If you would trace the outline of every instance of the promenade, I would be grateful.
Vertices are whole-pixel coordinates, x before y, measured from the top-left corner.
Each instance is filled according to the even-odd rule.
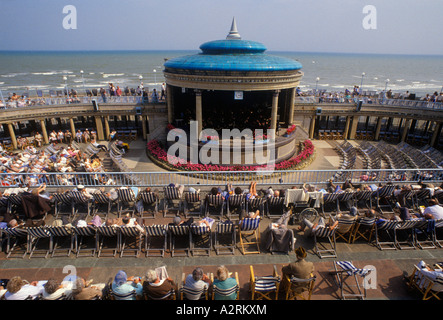
[[[253,265],[256,275],[270,275],[274,264],[281,275],[281,267],[295,260],[295,254],[272,254],[264,250],[262,242],[262,254],[242,255],[238,249],[234,255],[218,255],[212,250],[210,256],[173,257],[167,252],[164,258],[150,257],[146,258],[143,253],[138,258],[126,257],[105,258],[87,257],[75,258],[74,253],[70,257],[38,258],[20,258],[6,259],[4,252],[0,253],[0,278],[9,278],[18,275],[30,281],[52,278],[62,279],[74,270],[78,275],[98,283],[106,282],[120,270],[124,270],[130,276],[144,276],[148,269],[166,265],[169,276],[179,285],[183,274],[188,274],[197,266],[202,267],[205,273],[215,273],[217,266],[224,264],[232,272],[238,272],[240,284],[240,300],[249,300],[249,267]],[[294,230],[295,247],[302,246],[309,252],[306,260],[314,262],[316,280],[311,300],[340,300],[340,291],[330,272],[333,268],[333,260],[351,260],[357,267],[374,266],[376,271],[376,288],[367,290],[367,300],[414,300],[420,297],[408,291],[403,276],[410,274],[415,264],[422,260],[431,265],[443,261],[443,249],[413,250],[380,250],[372,244],[362,241],[349,244],[337,239],[337,258],[320,258],[313,252],[314,244],[313,239],[296,230],[297,225],[287,226]],[[164,171],[151,162],[145,153],[145,142],[139,140],[130,142],[130,150],[124,158],[127,166],[135,172],[145,172]],[[317,152],[315,161],[306,169],[335,169],[340,158],[327,142],[313,140]],[[263,233],[272,221],[264,216],[260,224],[260,231]],[[163,218],[160,212],[154,222],[159,224],[172,222],[172,218]],[[297,132],[297,140],[305,138],[306,132],[300,127]],[[257,186],[259,190],[269,186]]]

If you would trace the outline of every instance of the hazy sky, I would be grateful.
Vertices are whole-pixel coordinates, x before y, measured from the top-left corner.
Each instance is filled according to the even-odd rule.
[[[365,53],[443,54],[443,43],[441,39],[443,0],[213,0],[5,0],[0,0],[0,50],[195,50],[206,41],[224,39],[229,31],[233,16],[235,16],[239,32],[243,39],[254,40],[265,44],[269,51],[336,52]],[[64,14],[62,8],[70,4],[76,8],[76,29],[65,29],[63,22],[72,12]],[[362,12],[367,5],[376,10]]]

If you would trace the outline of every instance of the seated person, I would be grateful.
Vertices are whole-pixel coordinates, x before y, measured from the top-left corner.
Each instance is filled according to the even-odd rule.
[[[186,277],[184,286],[187,288],[192,289],[198,291],[204,289],[208,290],[209,286],[210,286],[211,282],[210,278],[205,274],[204,273],[202,268],[198,267],[193,270],[192,274],[190,274]],[[186,293],[185,296],[187,300],[198,300],[201,298],[201,294],[190,294]]]
[[[230,277],[230,274],[227,268],[223,265],[222,265],[217,268],[216,275],[216,279],[214,279],[213,285],[216,285],[218,289],[226,290],[234,287],[237,283],[236,279],[232,277]],[[227,296],[221,295],[215,293],[214,298],[214,300],[235,300],[237,296],[237,292],[233,292],[233,293]]]
[[[52,278],[50,278],[44,285],[44,289],[42,295],[42,297],[46,300],[57,300],[63,297],[63,296],[66,298],[70,296],[72,292],[72,284],[69,283],[71,282],[66,282],[62,284],[62,282]]]
[[[163,297],[168,294],[172,290],[177,291],[177,286],[171,278],[160,279],[159,275],[157,273],[155,269],[149,269],[146,275],[146,279],[143,284],[143,292],[146,297],[154,299],[158,299]]]
[[[240,214],[240,218],[239,224],[240,226],[243,222],[243,219],[246,218],[255,219],[260,217],[260,212],[261,211],[257,210],[254,212],[249,212],[249,213],[245,215],[243,209],[241,213]]]
[[[296,257],[296,261],[292,262],[287,265],[282,267],[282,288],[284,292],[289,284],[286,278],[287,275],[290,279],[293,276],[300,279],[309,279],[314,271],[314,267],[313,263],[305,260],[307,256],[306,250],[302,247],[298,247],[295,251]]]
[[[122,270],[117,272],[117,273],[111,285],[112,291],[120,296],[123,296],[135,291],[136,296],[132,296],[125,298],[119,298],[115,297],[116,299],[121,300],[136,300],[136,297],[139,298],[143,295],[143,287],[140,278],[136,277],[130,277],[128,278],[126,273]]]
[[[305,231],[306,236],[313,236],[313,232],[319,228],[320,227],[327,227],[331,230],[332,230],[338,225],[338,221],[334,221],[332,224],[329,220],[328,224],[322,216],[317,223],[314,223],[307,219],[304,219],[298,229],[300,231]],[[306,230],[304,229],[309,228]]]
[[[86,279],[81,278],[77,278],[75,281],[75,285],[73,286],[72,293],[74,300],[92,300],[97,298],[101,298],[103,294],[103,289],[105,286],[105,284],[99,284],[91,285],[92,280],[88,281],[84,280]]]
[[[439,205],[438,200],[434,199],[430,199],[428,203],[429,203],[429,206],[424,209],[422,213],[422,214],[425,218],[427,217],[431,219],[440,220],[438,219],[443,219],[443,207]],[[432,215],[432,219],[431,217]]]
[[[30,297],[30,298],[35,299],[39,295],[43,293],[44,289],[43,283],[35,281],[28,283],[26,281],[22,280],[20,276],[13,276],[8,282],[6,288],[6,292],[3,296],[5,300],[24,300]]]

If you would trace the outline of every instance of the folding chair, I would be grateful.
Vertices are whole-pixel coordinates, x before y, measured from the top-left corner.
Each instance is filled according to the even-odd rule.
[[[356,223],[356,218],[352,219],[346,219],[342,217],[338,217],[340,218],[337,218],[338,224],[336,232],[336,239],[342,239],[346,242],[350,244],[352,239],[354,230]]]
[[[191,238],[189,226],[185,225],[170,225],[168,228],[169,232],[171,256],[189,256],[190,244],[190,236]],[[176,243],[179,243],[183,246],[180,248],[176,248]],[[181,253],[176,253],[176,250],[181,250]]]
[[[123,226],[119,228],[120,236],[120,257],[126,257],[128,256],[137,257],[140,255],[142,244],[142,239],[143,233],[136,227],[129,227]],[[133,254],[126,254],[124,250],[129,251],[127,250],[133,251]]]
[[[376,206],[378,210],[382,213],[384,213],[383,212],[382,208],[386,208],[389,210],[388,211],[392,212],[392,201],[393,192],[395,189],[395,185],[384,185],[384,186],[380,188],[375,191],[373,191],[372,198],[375,198],[376,202]]]
[[[97,215],[102,216],[106,220],[111,211],[112,205],[112,200],[105,194],[101,192],[97,192],[92,194],[93,198],[92,207],[92,216]]]
[[[250,198],[246,203],[246,212],[254,212],[257,210],[258,210],[262,213],[264,213],[264,208],[265,200],[262,198]]]
[[[232,287],[231,288],[223,289],[219,288],[215,283],[214,285],[214,276],[212,272],[211,274],[212,290],[212,300],[239,300],[239,290],[240,292],[238,272],[235,272],[233,277],[236,281],[236,284]]]
[[[243,194],[232,194],[231,196],[230,194],[226,202],[226,210],[227,216],[230,220],[231,218],[231,212],[237,209],[241,211],[242,210],[246,210],[245,205],[245,198]]]
[[[415,194],[415,209],[417,209],[418,210],[421,204],[423,205],[427,205],[427,199],[428,201],[431,197],[430,190],[426,188],[425,189],[417,190]]]
[[[95,226],[89,225],[82,227],[73,227],[74,241],[74,249],[76,253],[76,257],[95,256],[97,251],[96,239],[97,229]],[[82,254],[81,251],[87,250],[90,254]],[[92,244],[88,246],[87,240]]]
[[[255,275],[253,266],[250,264],[250,284],[251,300],[278,300],[278,295],[279,287],[281,280],[280,276],[278,274],[276,265],[273,266],[273,271],[272,275],[264,276],[259,277]],[[275,294],[275,299],[270,295]]]
[[[154,297],[146,293],[144,293],[144,296],[145,300],[153,300],[157,301],[166,300],[176,300],[176,293],[174,289],[171,289],[164,295],[160,297]]]
[[[86,213],[88,217],[91,214],[92,200],[86,197],[82,194],[82,192],[76,190],[72,190],[71,192],[72,204],[72,216],[75,216],[79,211],[79,207],[82,208],[86,208]]]
[[[51,242],[52,252],[51,257],[58,256],[70,256],[74,246],[74,236],[71,227],[63,226],[48,226],[47,228],[50,234],[51,234],[51,239],[50,237]],[[62,255],[56,254],[60,249],[58,245],[60,240],[63,240],[68,241],[69,245],[64,249],[61,250],[67,250],[67,253]]]
[[[408,285],[410,289],[414,289],[422,294],[422,300],[429,300],[433,298],[438,300],[442,300],[440,296],[443,291],[443,275],[439,275],[434,279],[432,279],[423,273],[420,267],[414,264],[414,269],[409,278]]]
[[[72,197],[70,193],[63,193],[55,192],[51,194],[54,200],[54,219],[58,219],[60,215],[68,215],[71,219],[72,217]],[[65,213],[63,209],[64,207],[68,208],[68,209]]]
[[[28,245],[29,259],[31,259],[34,254],[43,254],[44,259],[45,257],[46,259],[51,252],[51,235],[47,227],[28,227]],[[39,249],[38,246],[40,242],[45,242],[44,245],[45,248]]]
[[[217,255],[230,254],[234,255],[235,253],[237,232],[235,224],[229,220],[224,221],[218,221],[215,223],[214,238],[214,249]]]
[[[266,214],[268,218],[277,218],[281,217],[284,213],[285,209],[285,201],[284,203],[285,198],[283,197],[271,197],[266,200]]]
[[[208,294],[208,290],[206,286],[199,290],[193,289],[186,286],[186,274],[182,272],[182,279],[181,284],[179,289],[180,295],[180,299],[183,300],[188,300],[187,296],[197,296],[201,297],[197,300],[208,300],[209,296]]]
[[[111,289],[110,290],[110,294],[111,300],[137,300],[137,296],[135,288],[134,290],[130,292],[125,294],[121,294],[117,293]]]
[[[287,282],[289,283],[286,289],[285,296],[285,300],[311,300],[313,290],[316,279],[315,275],[311,274],[309,279],[301,279],[294,276],[288,277],[290,276],[286,275]],[[307,294],[307,296],[304,295]]]
[[[243,255],[250,254],[260,254],[260,231],[259,233],[260,218],[258,217],[256,218],[245,218],[240,221],[238,225],[238,229],[240,244],[240,249]],[[246,251],[246,246],[251,246],[256,247],[256,250],[250,251]]]
[[[416,249],[415,242],[415,234],[414,230],[419,224],[423,224],[422,220],[416,219],[411,220],[407,220],[403,221],[397,223],[396,227],[394,229],[394,243],[397,248],[402,250],[407,249]],[[399,239],[399,232],[406,233],[406,239]]]
[[[96,243],[97,257],[104,256],[110,256],[115,257],[120,248],[120,238],[119,227],[109,226],[98,226],[96,232]],[[103,251],[106,239],[108,243],[108,245],[110,241],[116,245],[110,245],[105,248],[107,252]]]
[[[168,225],[152,225],[150,226],[145,226],[146,233],[145,236],[145,251],[146,257],[151,256],[159,256],[164,257],[164,254],[167,248],[168,229]],[[149,253],[154,252],[154,254]]]
[[[398,222],[397,221],[385,220],[382,221],[378,220],[375,224],[375,234],[376,246],[381,250],[396,250],[397,248],[395,245],[395,240],[393,239],[393,235],[390,234],[394,232],[394,230]],[[382,241],[381,237],[381,233],[383,230],[385,234],[388,238],[383,241]]]
[[[345,211],[349,210],[352,205],[350,204],[353,203],[354,203],[355,192],[343,192],[342,194],[341,192],[337,198],[337,212],[341,212],[341,204],[344,203],[345,203],[347,207]]]
[[[211,215],[211,209],[215,210],[215,215],[219,215],[218,216],[220,220],[223,216],[224,209],[225,203],[225,199],[224,197],[220,195],[215,195],[209,194],[206,196],[205,203],[205,216],[207,216]]]
[[[321,206],[323,215],[325,214],[325,208],[330,205],[333,204],[336,212],[338,211],[338,205],[337,198],[339,197],[340,193],[333,192],[335,193],[325,193],[323,196],[323,202]]]
[[[329,226],[323,226],[319,225],[313,230],[314,242],[314,248],[315,252],[320,258],[324,258],[328,257],[337,258],[336,247],[336,235],[337,226],[331,229]],[[326,241],[321,242],[320,239],[326,239]]]
[[[414,234],[415,246],[421,249],[435,249],[438,247],[434,241],[435,229],[435,225],[436,221],[432,219],[422,221],[416,225],[413,229]]]
[[[8,209],[7,209],[9,213],[15,213],[20,216],[23,207],[22,200],[22,194],[18,193],[20,194],[12,194],[7,197],[8,201]],[[23,214],[21,215],[22,217],[23,215]]]
[[[135,194],[133,190],[129,188],[121,188],[116,190],[118,196],[117,201],[118,211],[118,215],[120,218],[123,214],[128,213],[132,216],[134,214],[135,210],[135,205],[136,201]],[[127,206],[126,210],[124,210],[125,206]]]
[[[164,210],[163,215],[165,217],[173,217],[177,216],[180,212],[182,203],[182,197],[176,187],[172,186],[168,186],[164,188],[164,192],[163,209]],[[171,209],[176,210],[176,214],[170,215],[168,215],[168,211]]]
[[[183,205],[183,211],[186,218],[190,215],[192,214],[196,215],[201,216],[203,212],[203,202],[201,198],[199,193],[187,193],[189,192],[185,193],[185,197]],[[194,209],[198,208],[197,209],[196,211],[191,211],[191,206],[193,210]]]
[[[353,231],[352,242],[353,243],[358,239],[362,238],[369,242],[371,242],[372,234],[374,233],[376,218],[363,217],[363,218],[357,220]]]
[[[196,252],[202,252],[209,257],[212,245],[212,237],[211,228],[206,225],[202,226],[198,225],[190,225],[190,253],[194,256]]]
[[[154,192],[142,191],[138,194],[138,200],[142,200],[142,212],[139,212],[141,218],[149,217],[150,218],[155,218],[155,215],[158,211],[158,198],[157,196]]]
[[[443,247],[443,239],[439,238],[438,233],[439,229],[442,229],[443,227],[443,219],[439,219],[441,220],[435,220],[433,231],[433,240],[436,246],[437,246],[441,248]]]
[[[366,297],[366,285],[364,282],[364,278],[374,270],[370,269],[361,269],[357,268],[353,265],[352,261],[334,261],[334,271],[330,273],[336,276],[335,277],[338,286],[340,290],[340,295],[343,300],[353,297],[354,298],[358,298],[364,300]],[[359,280],[357,276],[361,277],[363,282],[362,285],[360,284]],[[356,291],[352,289],[356,287]],[[363,287],[363,291],[361,287],[361,285]]]
[[[24,258],[28,252],[28,228],[7,228],[2,230],[6,235],[6,257],[10,258],[16,257],[16,254],[13,255],[14,250],[17,248],[22,248],[21,252],[19,253],[21,258]],[[14,241],[12,245],[11,247],[11,241]]]

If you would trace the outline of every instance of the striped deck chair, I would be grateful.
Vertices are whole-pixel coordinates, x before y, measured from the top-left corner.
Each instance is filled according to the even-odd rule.
[[[203,287],[199,290],[187,287],[186,284],[186,274],[182,272],[182,279],[181,284],[179,289],[180,295],[180,299],[182,300],[186,300],[190,299],[187,297],[198,298],[198,300],[208,300],[209,295],[208,294],[208,290],[206,286]]]
[[[285,295],[285,300],[311,300],[311,298],[314,286],[316,280],[316,276],[311,273],[310,278],[304,279],[298,278],[294,276],[288,277],[290,276],[286,275],[286,280],[289,285],[287,285]]]
[[[135,205],[136,201],[135,194],[133,190],[129,188],[119,188],[121,189],[117,189],[117,193],[118,197],[117,201],[118,211],[118,215],[120,218],[123,214],[128,213],[132,216],[134,214],[135,210]],[[127,207],[125,210],[125,206]]]
[[[52,193],[52,194],[54,201],[54,215],[55,215],[54,219],[58,219],[60,215],[69,215],[69,217],[72,217],[72,197],[70,193],[64,193],[54,192],[56,193]],[[69,208],[69,210],[65,212],[64,212],[63,208]]]
[[[375,224],[375,234],[376,246],[381,250],[392,250],[390,249],[396,250],[397,248],[395,245],[395,240],[393,239],[393,235],[390,234],[394,232],[394,230],[398,222],[397,221],[387,220],[377,220]],[[388,239],[383,240],[382,241],[381,236],[382,231],[386,235]]]
[[[185,225],[169,225],[168,229],[169,233],[170,245],[171,255],[172,257],[177,256],[189,256],[190,244],[191,239],[190,230],[189,226]],[[181,248],[177,248],[176,246],[177,242],[181,244]],[[177,253],[177,250],[184,251]]]
[[[335,209],[335,211],[338,211],[338,205],[337,198],[339,197],[340,193],[333,192],[335,193],[325,193],[323,196],[323,202],[321,206],[323,215],[324,215],[325,211],[325,209],[327,206],[331,206],[331,203]],[[332,211],[334,211],[333,209]]]
[[[214,285],[214,276],[212,272],[210,278],[213,285],[212,286],[212,300],[239,300],[239,295],[240,287],[239,281],[238,272],[235,272],[233,277],[236,281],[236,283],[233,287],[225,289],[223,289],[219,288],[215,283]]]
[[[126,256],[138,257],[140,254],[142,246],[142,240],[143,234],[138,227],[129,227],[123,226],[119,228],[120,236],[120,257],[128,257]],[[134,252],[131,254],[126,254],[125,251],[132,251]]]
[[[264,212],[265,200],[266,199],[260,198],[250,198],[246,203],[246,212],[254,212],[257,210],[258,210],[262,213]]]
[[[89,256],[87,257],[95,256],[97,251],[96,239],[96,235],[97,231],[95,226],[90,225],[83,227],[73,227],[74,238],[76,257],[82,257]],[[86,249],[90,253],[86,254],[80,253]],[[90,240],[89,242],[93,242],[88,246],[87,241]]]
[[[415,246],[421,249],[436,249],[437,246],[434,240],[435,231],[435,227],[436,221],[432,219],[428,219],[430,220],[425,220],[415,226],[413,230],[414,234]]]
[[[429,275],[425,274],[425,273],[420,266],[414,265],[414,269],[409,277],[409,281],[408,286],[412,289],[416,290],[422,294],[422,300],[429,300],[433,298],[438,299],[436,300],[441,300],[441,295],[443,291],[443,274],[439,275],[434,275],[432,279]]]
[[[372,208],[372,195],[373,191],[369,190],[362,190],[360,191],[356,191],[354,195],[354,206],[358,208],[358,209],[362,208],[362,205],[365,208]]]
[[[115,257],[120,248],[120,238],[119,227],[109,226],[98,226],[96,232],[96,243],[97,257],[104,256],[108,256]],[[107,244],[106,248],[104,248],[105,244],[106,240]],[[103,250],[106,249],[106,252]]]
[[[353,233],[352,242],[353,243],[357,240],[361,238],[362,238],[369,242],[367,243],[371,242],[372,234],[374,233],[376,218],[364,217],[356,221]]]
[[[164,188],[164,192],[163,209],[164,210],[163,215],[165,217],[174,217],[179,214],[181,209],[182,203],[182,197],[176,187],[172,186],[168,186]],[[170,210],[176,211],[176,213],[171,214],[173,215],[168,215],[169,211]]]
[[[28,227],[28,245],[29,259],[31,259],[34,254],[43,254],[43,257],[46,259],[51,252],[52,247],[51,234],[47,227]],[[44,242],[44,248],[38,248],[39,243]]]
[[[422,205],[426,205],[427,207],[427,199],[428,201],[431,197],[431,191],[427,188],[423,188],[425,189],[417,190],[416,189],[415,196],[415,200],[414,207],[419,210],[419,206]]]
[[[138,195],[138,200],[142,201],[143,208],[142,212],[139,212],[141,218],[149,217],[150,218],[155,218],[155,215],[158,211],[158,199],[157,195],[153,192],[141,191]]]
[[[145,226],[146,233],[145,236],[145,251],[146,257],[151,256],[159,256],[164,257],[164,254],[167,249],[168,229],[168,225],[152,225],[150,226]],[[152,255],[151,252],[155,252]]]
[[[205,216],[207,216],[211,215],[211,209],[215,210],[215,214],[216,216],[217,214],[220,219],[224,216],[223,215],[225,203],[225,199],[224,197],[220,195],[215,195],[209,194],[206,196],[205,203]]]
[[[212,234],[210,226],[190,225],[190,251],[193,256],[198,252],[202,252],[209,257],[212,245]]]
[[[281,217],[284,213],[286,208],[285,205],[285,198],[283,197],[268,197],[266,201],[266,214],[268,218],[276,218]]]
[[[422,225],[423,221],[419,219],[408,220],[402,221],[397,223],[396,227],[394,229],[394,243],[397,248],[402,250],[407,249],[416,249],[415,234],[414,230],[418,225]],[[403,233],[404,239],[399,239],[399,233]]]
[[[376,206],[379,211],[383,213],[383,212],[382,208],[386,208],[389,212],[392,212],[392,204],[393,198],[392,200],[393,193],[395,189],[395,185],[384,185],[384,186],[375,191],[373,191],[372,197],[376,202]]]
[[[223,222],[218,220],[215,224],[215,228],[213,238],[214,236],[214,249],[217,255],[228,254],[235,255],[235,249],[237,245],[236,240],[237,236],[237,232],[235,224],[228,220]]]
[[[21,213],[21,209],[23,208],[22,199],[22,194],[20,193],[18,194],[12,194],[7,197],[8,201],[8,212],[11,213],[17,213],[17,214]]]
[[[72,215],[74,216],[78,213],[80,208],[82,208],[86,209],[86,213],[88,217],[89,216],[91,212],[92,204],[92,200],[86,197],[85,197],[83,193],[77,190],[72,190],[70,194],[71,194],[72,202]]]
[[[316,254],[321,258],[325,258],[330,257],[335,258],[337,257],[336,248],[336,234],[337,226],[331,230],[329,226],[318,225],[315,229],[311,230],[314,237],[314,249]],[[326,239],[326,241],[321,241],[321,239]]]
[[[341,210],[341,204],[345,203],[344,204],[346,205],[346,209],[345,211],[349,210],[352,205],[352,203],[354,203],[355,192],[342,192],[337,198],[337,211],[340,212]]]
[[[439,238],[437,234],[438,230],[443,228],[443,219],[439,219],[441,220],[436,220],[434,225],[433,236],[433,240],[436,246],[440,247],[441,249],[443,246],[443,239]]]
[[[48,226],[47,229],[51,235],[52,252],[51,257],[58,256],[69,256],[73,250],[74,246],[74,236],[73,232],[70,227],[66,226]],[[70,242],[66,247],[66,249],[60,249],[59,246],[60,240],[66,240]],[[65,250],[68,252],[65,254],[58,255],[55,253],[61,250]]]
[[[92,210],[92,216],[97,215],[101,216],[106,220],[111,211],[112,205],[112,200],[105,194],[101,192],[97,192],[92,194],[93,198],[91,212]]]
[[[190,215],[192,214],[200,216],[203,214],[203,202],[201,198],[199,193],[187,193],[189,192],[185,193],[185,198],[183,204],[183,211],[186,218]],[[193,209],[198,209],[195,211],[191,211],[191,207]]]
[[[260,254],[260,233],[259,229],[260,223],[260,218],[258,217],[256,218],[245,218],[240,221],[238,225],[238,231],[240,243],[240,249],[243,255],[250,254]],[[245,250],[251,246],[255,249],[253,250],[249,251]]]
[[[372,269],[362,269],[355,267],[352,261],[334,261],[334,271],[330,273],[336,276],[335,277],[338,286],[340,290],[340,298],[344,300],[348,298],[357,298],[362,300],[366,298],[366,286],[364,282],[364,278],[371,273]],[[362,278],[362,283],[361,285],[358,277]]]
[[[243,194],[233,194],[228,197],[228,198],[226,202],[226,211],[228,218],[231,218],[231,212],[235,210],[236,209],[242,210],[246,210],[245,205],[245,198]]]
[[[254,273],[254,269],[252,265],[250,265],[250,283],[249,281],[251,296],[251,300],[278,300],[278,295],[279,287],[281,279],[278,273],[276,265],[273,266],[273,271],[272,275],[264,276],[258,276]],[[275,296],[275,298],[272,297],[273,293]]]
[[[27,228],[5,228],[7,229],[2,229],[6,236],[6,256],[7,258],[19,256],[22,258],[24,258],[28,252],[28,232]],[[13,251],[17,248],[22,248],[18,254]],[[13,240],[12,246],[10,245]]]
[[[346,243],[351,243],[352,238],[354,233],[354,229],[356,224],[356,218],[352,219],[346,219],[342,217],[338,217],[340,218],[337,218],[338,224],[336,232],[336,239],[343,239]]]
[[[148,294],[150,293],[144,293],[144,296],[145,300],[153,300],[157,301],[164,300],[176,300],[176,293],[174,289],[170,289],[165,295],[159,297],[155,297],[151,295]]]

